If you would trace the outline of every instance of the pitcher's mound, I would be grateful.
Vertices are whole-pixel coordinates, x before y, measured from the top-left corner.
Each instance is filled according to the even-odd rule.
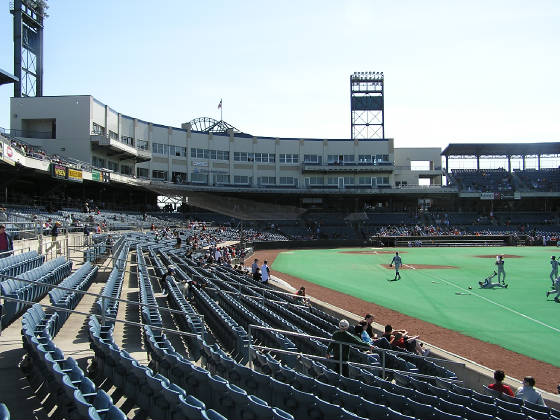
[[[502,255],[504,259],[505,258],[523,258],[523,256],[516,255],[510,254],[490,254],[488,255],[476,255],[473,257],[480,258],[496,258],[497,255]]]
[[[458,266],[439,265],[417,264],[405,264],[400,266],[400,270],[421,269],[458,269]],[[387,264],[380,264],[385,268],[393,270],[395,268],[389,266],[391,265]]]

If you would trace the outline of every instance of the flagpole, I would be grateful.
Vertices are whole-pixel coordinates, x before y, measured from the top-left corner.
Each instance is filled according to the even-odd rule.
[[[222,98],[220,101],[220,121],[223,121],[223,107]]]

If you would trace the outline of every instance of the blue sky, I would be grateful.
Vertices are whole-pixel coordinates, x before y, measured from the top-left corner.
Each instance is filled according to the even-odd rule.
[[[51,0],[45,33],[45,95],[90,94],[120,112],[149,121],[176,126],[200,116],[219,117],[218,102],[223,97],[223,119],[244,131],[258,136],[344,138],[350,137],[349,75],[355,71],[383,71],[385,75],[386,137],[394,137],[397,147],[427,146],[442,147],[453,141],[560,141],[560,1],[547,1],[377,1],[191,1],[103,0],[89,1]],[[0,12],[0,68],[13,73],[12,17],[6,0]],[[14,89],[3,85],[0,89],[0,127],[9,127],[9,99]]]

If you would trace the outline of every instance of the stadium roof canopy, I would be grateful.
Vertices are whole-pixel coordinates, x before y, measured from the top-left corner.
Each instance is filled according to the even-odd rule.
[[[7,72],[2,69],[0,69],[0,85],[17,82],[19,79],[13,75]]]
[[[442,151],[441,155],[446,157],[455,156],[517,156],[540,155],[555,155],[560,154],[560,142],[541,142],[539,143],[451,143]]]

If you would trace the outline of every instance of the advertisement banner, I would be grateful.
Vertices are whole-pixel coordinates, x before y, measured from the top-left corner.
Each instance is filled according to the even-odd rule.
[[[52,177],[59,179],[66,179],[67,177],[67,167],[62,165],[56,164],[51,164],[51,173]]]
[[[13,166],[15,166],[15,152],[12,146],[5,143],[3,145],[3,157],[2,157],[5,162]]]
[[[495,196],[495,194],[491,192],[488,192],[484,193],[480,193],[480,199],[483,200],[494,200]]]
[[[92,180],[98,182],[103,182],[107,183],[110,182],[110,175],[108,172],[104,172],[95,170],[92,170]]]
[[[68,180],[76,182],[83,182],[83,178],[82,171],[80,170],[68,168]]]
[[[93,170],[92,171],[92,180],[98,182],[103,182],[102,175],[99,171]]]

